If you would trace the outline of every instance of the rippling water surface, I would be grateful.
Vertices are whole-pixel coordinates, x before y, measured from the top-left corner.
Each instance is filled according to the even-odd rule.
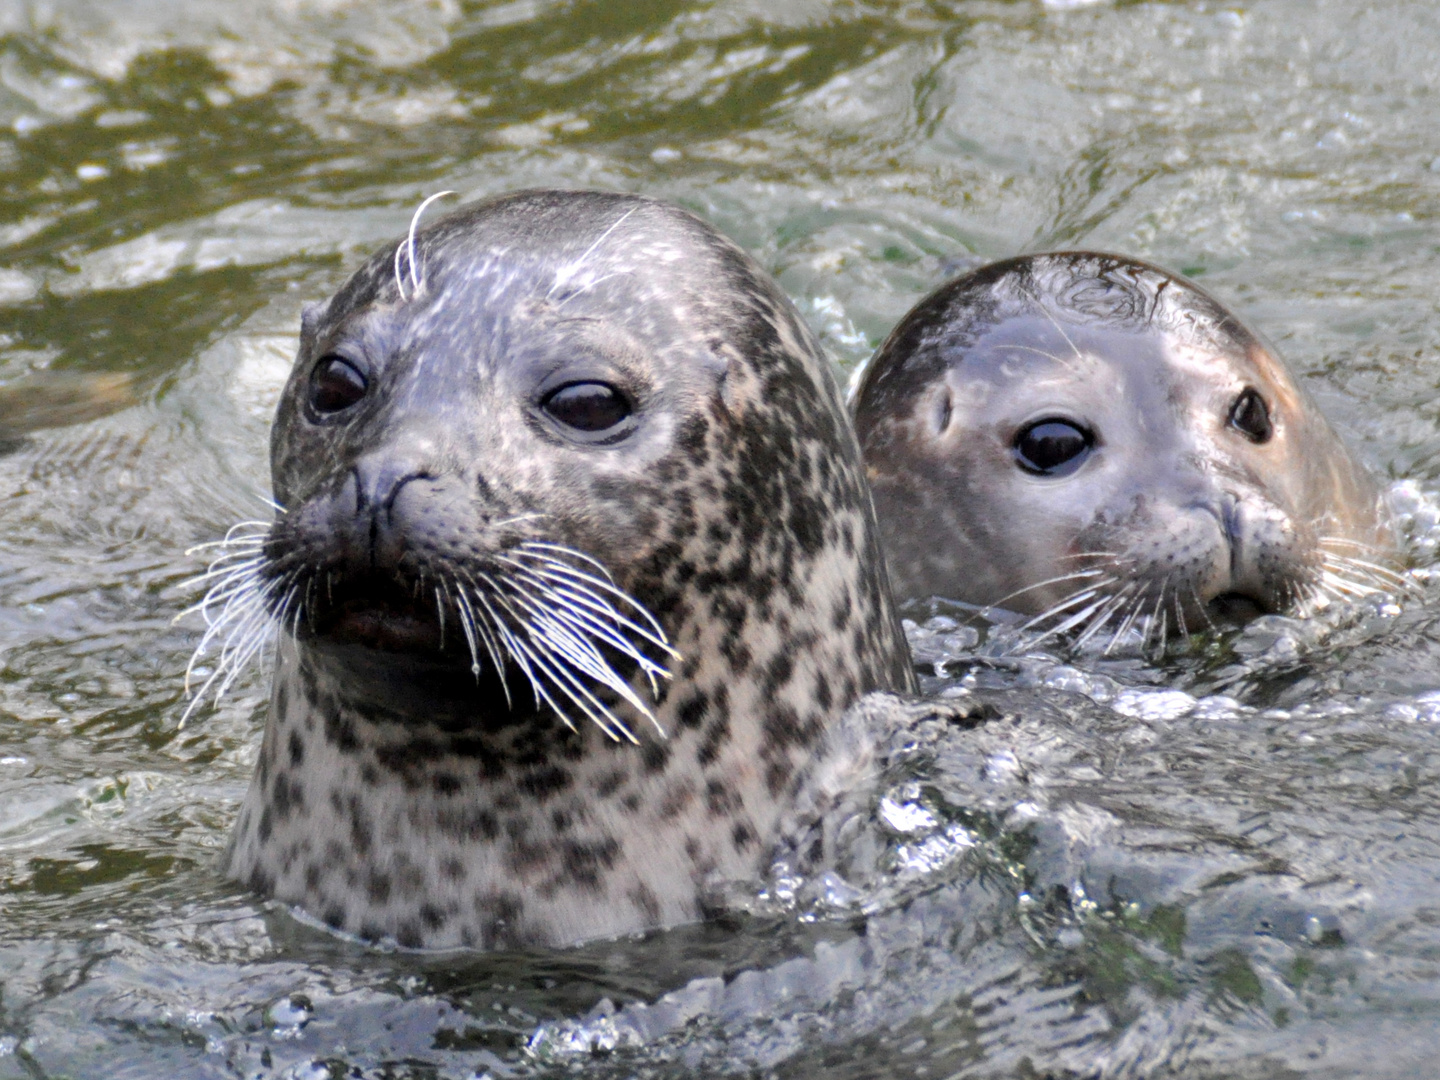
[[[1273,619],[1159,665],[1007,650],[943,612],[911,635],[933,695],[990,687],[999,706],[984,720],[924,719],[886,751],[878,779],[825,825],[835,864],[826,872],[785,864],[724,923],[559,953],[436,958],[353,946],[241,893],[213,870],[259,747],[265,674],[259,670],[181,729],[182,675],[198,627],[173,621],[196,563],[184,550],[265,511],[267,422],[293,351],[300,301],[328,295],[364,253],[402,231],[420,198],[447,187],[472,197],[528,185],[601,186],[670,197],[708,217],[777,274],[846,369],[956,260],[1083,244],[1144,256],[1194,276],[1277,342],[1365,461],[1395,485],[1417,567],[1431,562],[1437,537],[1440,221],[1440,14],[1429,1],[1258,0],[1254,3],[898,2],[309,0],[0,2],[0,922],[0,1077],[675,1076],[752,1069],[792,1076],[1430,1076],[1440,1047],[1440,587],[1304,625]]]

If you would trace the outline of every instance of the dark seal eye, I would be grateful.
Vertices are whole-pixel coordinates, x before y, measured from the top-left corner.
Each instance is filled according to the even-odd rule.
[[[633,412],[631,402],[617,388],[602,382],[576,382],[561,387],[549,393],[541,402],[541,408],[554,419],[566,426],[589,435],[617,434]]]
[[[333,414],[349,408],[357,403],[365,395],[368,385],[365,376],[352,364],[338,355],[328,355],[321,358],[312,370],[310,382],[310,403],[315,412],[322,414]]]
[[[1273,433],[1273,426],[1265,401],[1257,391],[1252,388],[1246,388],[1236,399],[1230,408],[1229,423],[1254,443],[1260,444],[1268,441]]]
[[[1076,470],[1088,456],[1094,444],[1094,437],[1091,432],[1068,421],[1053,418],[1039,420],[1022,429],[1016,437],[1013,446],[1014,454],[1019,465],[1028,472],[1049,477],[1065,476]]]

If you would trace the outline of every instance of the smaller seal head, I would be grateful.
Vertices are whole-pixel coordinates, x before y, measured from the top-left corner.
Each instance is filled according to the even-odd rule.
[[[854,400],[855,418],[898,599],[938,597],[1032,614],[1056,632],[1075,630],[1083,639],[1108,630],[1112,646],[1132,628],[1148,639],[1260,613],[1303,613],[1332,599],[1362,595],[1394,584],[1395,547],[1376,484],[1348,452],[1281,359],[1230,312],[1191,282],[1143,262],[1086,251],[1020,257],[981,268],[944,285],[919,303],[896,327],[868,366]]]
[[[785,804],[830,723],[866,691],[913,687],[907,647],[894,612],[856,442],[828,364],[785,295],[745,254],[692,214],[646,198],[590,192],[529,191],[465,207],[373,256],[328,303],[306,311],[297,360],[272,429],[272,482],[282,513],[251,540],[211,590],[247,635],[266,618],[281,624],[273,698],[259,761],[228,856],[229,874],[351,933],[423,947],[558,945],[696,920],[714,884],[753,878],[765,861]]]

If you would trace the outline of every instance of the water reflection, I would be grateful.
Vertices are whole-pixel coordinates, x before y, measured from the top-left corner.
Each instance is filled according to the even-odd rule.
[[[290,360],[300,301],[328,295],[362,254],[403,230],[421,197],[448,187],[471,197],[528,185],[590,185],[657,194],[696,209],[773,268],[843,365],[856,363],[956,259],[1079,244],[1131,253],[1195,276],[1277,342],[1365,461],[1403,488],[1417,562],[1433,553],[1437,466],[1434,256],[1440,122],[1433,85],[1440,14],[1419,0],[1361,8],[1336,2],[1061,4],[960,0],[886,3],[310,2],[59,2],[0,6],[0,384],[90,387],[105,415],[26,412],[0,474],[0,1075],[446,1075],[584,1069],[621,1075],[765,1062],[796,1075],[1020,1075],[1049,1068],[1113,1075],[1418,1075],[1434,1057],[1437,842],[1436,595],[1314,633],[1271,625],[1169,664],[1106,667],[1045,652],[1001,665],[947,627],[916,624],[944,670],[931,690],[1012,695],[1009,714],[896,755],[855,812],[838,880],[806,875],[728,923],[553,955],[431,958],[366,950],[255,904],[212,871],[257,752],[265,675],[253,671],[218,710],[180,731],[180,678],[197,630],[173,625],[188,547],[264,510],[268,412]],[[536,1028],[725,976],[736,1010],[603,1060],[526,1052]],[[766,992],[821,968],[848,983],[792,1008]],[[778,970],[798,956],[821,966],[739,984],[737,972]]]

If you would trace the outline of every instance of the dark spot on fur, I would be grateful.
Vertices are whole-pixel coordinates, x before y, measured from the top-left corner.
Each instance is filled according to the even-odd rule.
[[[437,772],[433,777],[432,781],[433,787],[436,793],[443,796],[450,796],[459,792],[463,786],[460,779],[452,773],[444,772]]]
[[[623,770],[618,769],[601,774],[594,786],[594,791],[597,797],[602,800],[606,800],[613,796],[626,781],[627,775]]]
[[[717,816],[727,817],[740,807],[741,801],[737,793],[727,782],[717,779],[710,779],[706,785],[706,805],[712,815]]]
[[[605,837],[599,840],[586,842],[566,841],[563,845],[562,862],[570,883],[588,892],[601,892],[601,874],[613,867],[621,849],[619,842],[613,838]]]
[[[653,925],[658,923],[660,919],[660,905],[652,890],[642,883],[637,883],[628,890],[626,895],[634,906],[640,911],[646,923]]]
[[[765,780],[767,791],[772,797],[777,798],[782,794],[793,772],[792,766],[788,760],[774,761],[765,768]]]
[[[654,774],[664,770],[670,758],[670,749],[666,744],[655,741],[649,741],[642,747],[641,754],[642,763],[645,773]]]
[[[520,778],[519,786],[526,794],[542,804],[569,787],[572,781],[570,772],[556,765],[548,765],[528,773]]]
[[[392,881],[389,875],[381,871],[372,870],[366,883],[366,893],[372,903],[383,906],[389,902],[392,888]]]
[[[709,703],[709,697],[705,692],[697,689],[677,708],[677,719],[680,726],[687,729],[694,729],[700,727]]]

